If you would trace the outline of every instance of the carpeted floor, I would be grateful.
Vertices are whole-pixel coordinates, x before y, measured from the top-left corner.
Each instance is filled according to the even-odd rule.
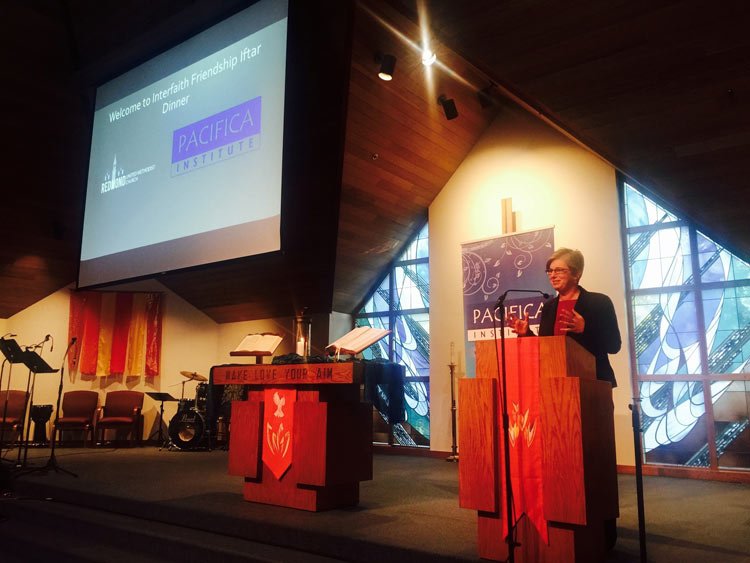
[[[26,498],[54,498],[57,502],[88,507],[107,513],[127,514],[150,522],[166,522],[197,531],[202,530],[348,561],[477,561],[475,512],[458,508],[457,464],[434,458],[376,454],[374,461],[374,479],[361,485],[359,507],[315,513],[245,502],[241,495],[242,479],[226,475],[227,453],[223,451],[203,452],[160,451],[152,446],[132,449],[56,449],[57,468],[78,474],[76,478],[63,471],[23,471],[12,480],[13,495]],[[750,562],[750,485],[655,477],[644,478],[648,560],[655,563],[719,561],[730,563]],[[619,476],[621,517],[618,521],[618,543],[608,562],[639,561],[638,527],[634,476]],[[44,466],[50,454],[48,449],[29,449],[28,469]]]

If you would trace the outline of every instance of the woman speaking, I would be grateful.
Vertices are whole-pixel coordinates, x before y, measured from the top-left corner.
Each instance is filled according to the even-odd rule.
[[[539,330],[540,336],[566,335],[574,339],[595,357],[597,379],[609,381],[614,388],[617,384],[614,373],[607,355],[617,353],[621,347],[621,339],[614,307],[609,297],[600,293],[589,292],[578,284],[584,269],[584,259],[581,251],[562,248],[555,251],[546,262],[546,269],[551,285],[559,295],[543,304]],[[528,316],[520,317],[508,316],[508,326],[519,336],[534,335],[529,327]]]

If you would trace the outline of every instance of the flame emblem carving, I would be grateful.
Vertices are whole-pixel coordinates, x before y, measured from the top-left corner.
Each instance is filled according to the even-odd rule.
[[[511,423],[509,426],[509,438],[512,447],[515,447],[518,439],[522,434],[526,446],[530,447],[535,437],[537,424],[536,419],[529,425],[529,409],[526,409],[525,413],[521,414],[520,407],[517,403],[513,403],[511,418]]]
[[[266,430],[266,439],[270,452],[274,455],[282,458],[286,456],[291,442],[291,435],[290,431],[285,429],[283,423],[281,423],[277,431],[274,431],[271,425],[267,423]]]

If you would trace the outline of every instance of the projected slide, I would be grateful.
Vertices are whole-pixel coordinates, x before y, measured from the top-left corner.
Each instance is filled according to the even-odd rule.
[[[287,5],[285,1],[265,0],[99,88],[94,117],[78,286],[88,286],[280,249],[280,227],[285,73],[286,63]]]

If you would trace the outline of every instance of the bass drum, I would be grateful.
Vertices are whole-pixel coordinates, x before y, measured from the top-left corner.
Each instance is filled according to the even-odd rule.
[[[206,447],[206,428],[205,421],[202,415],[194,409],[178,412],[171,420],[169,424],[169,436],[173,445],[182,450],[191,450]]]

